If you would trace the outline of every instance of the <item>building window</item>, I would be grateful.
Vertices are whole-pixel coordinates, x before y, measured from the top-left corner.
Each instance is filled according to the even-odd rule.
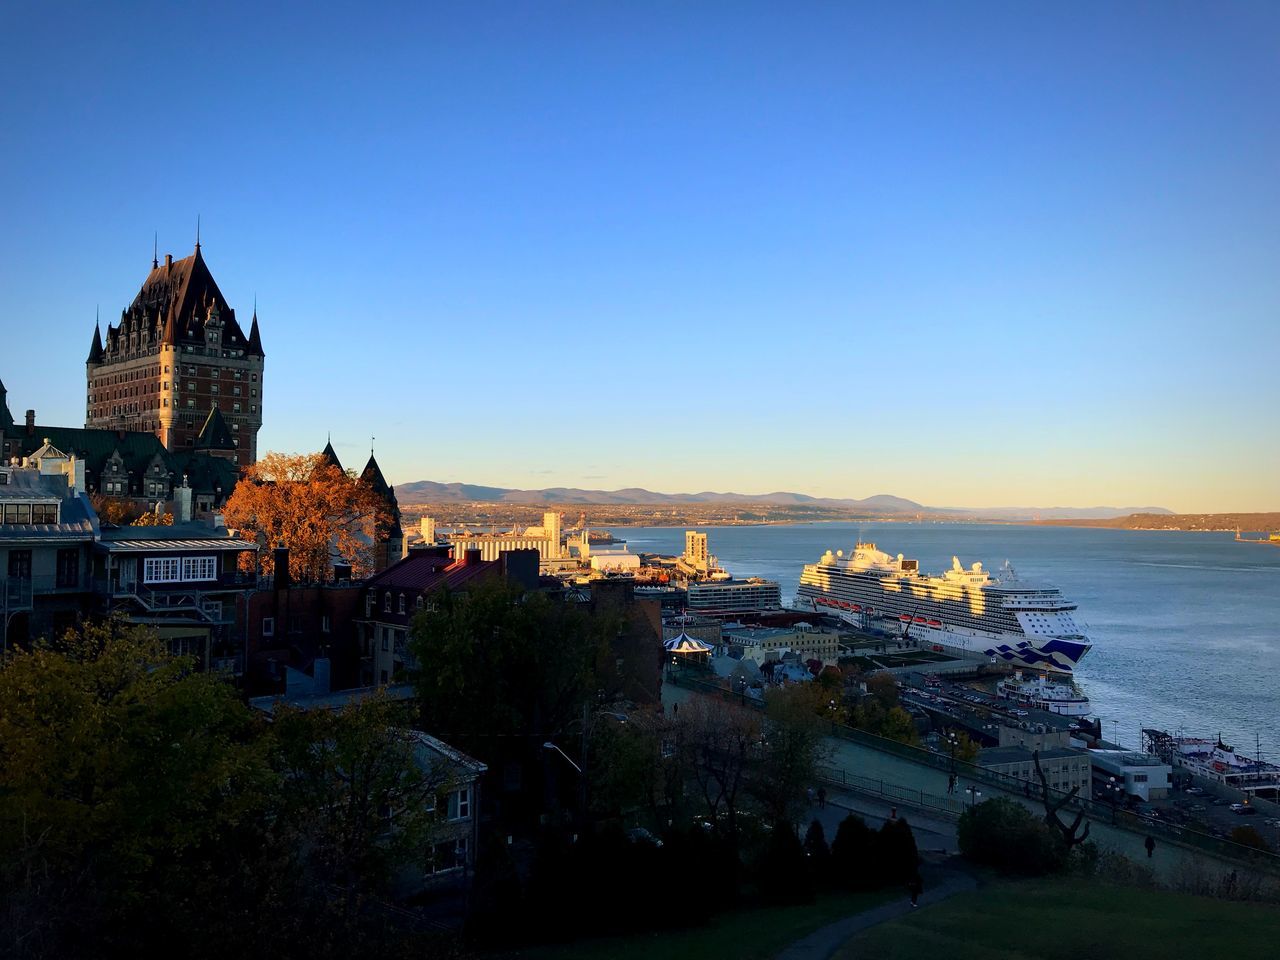
[[[328,615],[322,615],[321,620],[321,632],[325,633],[329,633],[331,629],[330,618]]]
[[[274,617],[264,617],[262,620],[262,637],[270,637],[274,636]]]
[[[392,597],[390,592],[387,592],[384,596],[383,612],[390,613],[392,609]]]
[[[10,549],[9,553],[8,568],[8,577],[18,579],[30,579],[32,575],[32,550],[14,550]]]
[[[73,588],[78,586],[79,576],[79,551],[74,548],[58,550],[56,561],[56,582],[58,588]]]
[[[406,611],[405,594],[401,593],[398,596],[398,613],[403,615]]]
[[[384,652],[388,652],[390,648],[389,643],[389,630],[384,626],[381,630],[381,647]]]
[[[145,583],[176,582],[181,581],[181,558],[167,558],[145,558],[144,563],[143,579]]]
[[[415,604],[417,610],[420,611],[423,609],[423,598],[420,594],[416,599]]]
[[[164,557],[144,559],[143,579],[145,583],[157,583],[217,580],[217,557],[207,556],[205,557]]]
[[[469,786],[452,792],[449,797],[448,812],[448,820],[455,821],[469,819],[471,814],[471,787]]]

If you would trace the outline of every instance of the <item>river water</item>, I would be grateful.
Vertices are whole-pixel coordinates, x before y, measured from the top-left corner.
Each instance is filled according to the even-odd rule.
[[[995,575],[1007,558],[1022,578],[1049,581],[1079,605],[1075,621],[1085,626],[1095,646],[1076,670],[1076,679],[1104,723],[1104,736],[1138,748],[1141,727],[1155,727],[1188,735],[1222,738],[1250,756],[1259,742],[1264,759],[1280,762],[1280,547],[1236,543],[1230,533],[1154,532],[1080,528],[974,524],[870,522],[708,528],[711,552],[736,577],[759,576],[780,581],[784,603],[791,603],[803,564],[817,561],[827,548],[849,551],[860,536],[888,553],[919,559],[922,572],[935,575],[950,566],[954,554],[967,566],[978,560]],[[626,539],[632,552],[682,553],[685,528],[615,528],[615,535]]]

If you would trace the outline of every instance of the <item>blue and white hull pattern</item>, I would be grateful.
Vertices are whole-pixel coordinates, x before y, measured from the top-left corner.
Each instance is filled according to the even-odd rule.
[[[1074,619],[1075,604],[1065,599],[1055,586],[1021,580],[1006,562],[999,578],[992,577],[978,562],[964,568],[955,557],[951,568],[938,577],[920,573],[917,561],[888,555],[871,544],[858,543],[848,558],[840,551],[827,551],[819,562],[804,566],[796,600],[803,607],[865,625],[869,619],[891,624],[894,620],[914,641],[981,653],[1019,667],[1069,674],[1093,645]]]

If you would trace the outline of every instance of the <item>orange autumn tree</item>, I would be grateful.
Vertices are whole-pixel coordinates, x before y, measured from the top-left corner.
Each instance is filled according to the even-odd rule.
[[[248,469],[224,507],[226,524],[259,545],[257,556],[246,555],[241,559],[247,570],[256,565],[264,577],[274,574],[274,547],[289,547],[291,578],[318,583],[329,579],[334,561],[350,563],[357,578],[366,576],[373,571],[374,549],[378,525],[386,520],[386,506],[368,483],[337,468],[320,454],[290,455],[270,452]]]

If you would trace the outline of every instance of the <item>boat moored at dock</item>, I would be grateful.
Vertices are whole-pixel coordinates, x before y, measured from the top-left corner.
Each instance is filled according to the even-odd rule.
[[[890,622],[917,641],[982,654],[1015,667],[1025,667],[1068,675],[1093,645],[1073,617],[1077,605],[1063,597],[1057,587],[1021,580],[1007,562],[999,578],[992,577],[979,562],[965,568],[954,556],[951,568],[938,577],[920,573],[918,561],[879,551],[873,543],[858,543],[850,556],[828,550],[818,562],[804,566],[796,596],[797,606],[818,613],[831,613],[847,620]]]

